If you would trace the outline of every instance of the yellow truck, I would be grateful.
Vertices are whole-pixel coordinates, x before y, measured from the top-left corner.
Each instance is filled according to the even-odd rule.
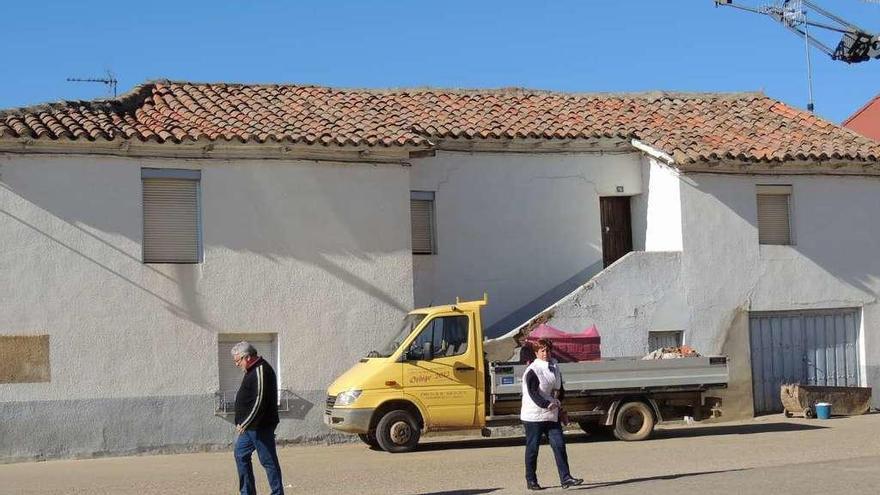
[[[329,386],[324,415],[324,423],[332,429],[355,434],[373,448],[395,453],[414,450],[423,431],[482,429],[488,435],[488,427],[518,424],[524,364],[514,361],[487,361],[480,309],[489,302],[485,296],[480,300],[412,310],[404,319],[400,327],[382,348],[370,352]],[[560,364],[566,393],[563,404],[571,419],[589,432],[606,431],[623,440],[641,440],[649,436],[658,422],[689,417],[697,419],[720,414],[720,399],[704,396],[705,391],[726,386],[729,372],[725,356],[711,356],[660,360],[625,358]]]

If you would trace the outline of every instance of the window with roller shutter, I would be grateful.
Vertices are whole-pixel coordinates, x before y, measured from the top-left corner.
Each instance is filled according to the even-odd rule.
[[[171,263],[192,264],[201,263],[203,254],[200,212],[200,170],[168,169],[149,169],[145,168],[141,170],[142,182],[143,234],[143,263]]]
[[[411,216],[412,250],[412,254],[436,254],[436,234],[434,204],[434,192],[428,191],[411,191]]]
[[[758,185],[757,190],[757,203],[759,243],[767,245],[792,245],[791,210],[792,187],[788,185]]]

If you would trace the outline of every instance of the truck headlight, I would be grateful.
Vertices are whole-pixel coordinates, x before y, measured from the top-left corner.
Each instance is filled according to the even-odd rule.
[[[352,404],[361,394],[363,390],[356,390],[352,389],[345,392],[340,393],[336,399],[335,406],[344,406]]]

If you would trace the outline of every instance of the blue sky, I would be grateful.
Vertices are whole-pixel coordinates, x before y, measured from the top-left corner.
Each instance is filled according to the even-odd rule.
[[[696,91],[759,91],[803,109],[808,101],[803,40],[766,18],[728,8],[715,8],[712,0],[672,0],[440,1],[188,1],[166,2],[39,1],[3,3],[4,56],[0,69],[0,109],[66,99],[92,99],[107,95],[102,85],[65,82],[65,77],[100,77],[108,68],[118,76],[120,94],[147,80],[159,78],[200,81],[308,83],[344,87],[522,87],[579,92],[621,92],[655,90]],[[827,119],[839,123],[880,91],[880,59],[850,66],[813,51],[815,112]],[[880,31],[880,2],[869,0],[814,0],[821,5],[875,33]]]

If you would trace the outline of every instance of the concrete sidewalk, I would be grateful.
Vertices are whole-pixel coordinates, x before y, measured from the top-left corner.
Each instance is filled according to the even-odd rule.
[[[669,427],[658,430],[652,440],[630,443],[592,439],[583,434],[567,435],[569,456],[573,473],[588,480],[587,493],[650,493],[657,495],[687,492],[803,494],[873,492],[880,483],[880,414],[825,420],[785,419],[779,415],[741,422],[710,425]],[[426,441],[417,452],[396,455],[372,451],[360,444],[285,447],[279,450],[288,493],[441,494],[523,493],[523,438],[460,439],[440,437]],[[237,480],[231,452],[38,462],[0,465],[0,494],[198,494],[237,493]],[[539,461],[539,480],[553,492],[560,491],[550,449],[544,445]],[[255,465],[260,493],[268,493],[262,468]]]

